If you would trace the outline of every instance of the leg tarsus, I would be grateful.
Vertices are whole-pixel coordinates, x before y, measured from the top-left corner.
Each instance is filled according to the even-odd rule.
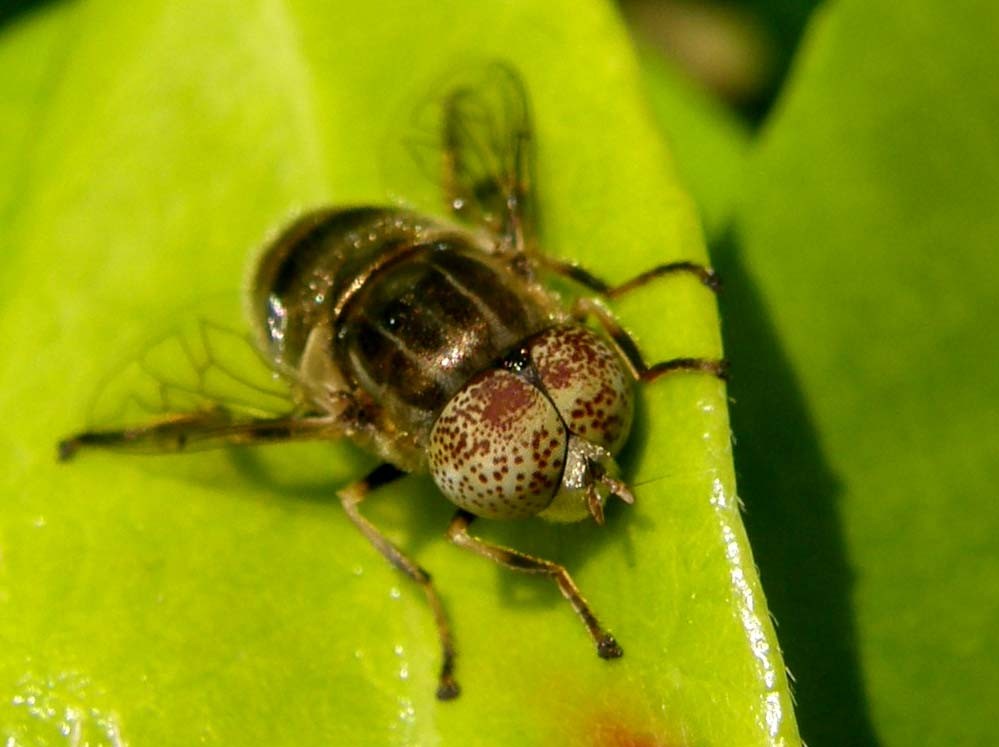
[[[729,377],[729,362],[724,359],[678,358],[660,362],[647,367],[642,373],[640,377],[643,382],[650,382],[666,374],[680,371],[708,373],[723,381],[727,381]]]
[[[547,575],[554,580],[562,594],[569,602],[586,627],[589,634],[596,645],[598,656],[605,659],[619,658],[623,655],[623,651],[612,635],[604,630],[568,572],[564,567],[556,563],[508,548],[488,543],[470,534],[467,530],[476,517],[465,510],[457,510],[447,530],[448,539],[455,544],[513,570],[529,573]]]
[[[604,637],[598,641],[597,645],[598,657],[608,660],[623,657],[623,650],[611,634],[606,633]]]
[[[370,490],[388,483],[405,474],[391,465],[383,464],[374,469],[367,477],[344,488],[337,493],[349,518],[376,549],[395,567],[420,585],[424,592],[435,619],[442,651],[442,662],[436,694],[439,700],[452,700],[460,694],[460,687],[454,677],[455,659],[455,649],[447,617],[442,603],[432,583],[429,573],[407,556],[389,540],[366,518],[360,512],[358,507]]]

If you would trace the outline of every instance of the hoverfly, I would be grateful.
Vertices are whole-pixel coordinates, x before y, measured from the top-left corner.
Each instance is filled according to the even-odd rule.
[[[265,417],[231,400],[210,398],[203,381],[173,390],[197,396],[185,406],[165,396],[156,419],[119,429],[83,431],[59,443],[63,461],[88,448],[159,451],[347,437],[379,457],[383,464],[337,493],[348,518],[389,562],[422,587],[436,621],[443,656],[436,695],[444,700],[458,696],[453,638],[444,608],[428,573],[389,540],[359,510],[369,492],[407,473],[428,473],[456,510],[445,535],[456,545],[512,569],[550,577],[579,616],[602,659],[620,658],[623,649],[598,620],[566,569],[554,562],[486,542],[469,532],[475,519],[520,519],[535,516],[560,523],[588,519],[604,524],[604,506],[612,496],[633,504],[633,492],[621,478],[614,458],[628,437],[633,415],[633,384],[681,370],[725,377],[725,361],[683,357],[647,365],[635,342],[598,299],[614,299],[655,278],[681,274],[716,290],[717,280],[711,268],[687,260],[657,266],[620,285],[611,286],[580,267],[542,254],[537,244],[531,173],[531,123],[527,98],[521,78],[505,64],[493,63],[446,85],[434,104],[437,125],[432,149],[449,221],[390,206],[327,207],[294,219],[261,253],[247,295],[255,346],[288,390],[286,413]],[[567,306],[542,283],[545,275],[561,275],[590,293]],[[582,324],[593,320],[601,335]],[[162,380],[160,395],[172,390]]]

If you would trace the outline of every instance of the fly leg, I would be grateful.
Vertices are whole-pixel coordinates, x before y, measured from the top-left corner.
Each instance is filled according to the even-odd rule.
[[[434,616],[442,649],[442,661],[437,692],[438,700],[449,700],[459,696],[460,688],[454,677],[455,648],[447,617],[440,599],[432,583],[429,573],[408,557],[390,541],[367,519],[359,512],[359,505],[370,491],[386,484],[405,474],[393,466],[386,463],[377,467],[364,478],[337,492],[347,516],[376,549],[396,568],[404,573],[422,587]]]
[[[448,539],[455,544],[511,569],[527,573],[547,575],[555,581],[563,595],[569,602],[586,627],[597,648],[598,655],[606,660],[621,657],[624,652],[611,634],[604,630],[566,569],[559,564],[504,547],[488,543],[470,534],[468,528],[476,517],[467,511],[457,510],[449,526],[447,532]]]
[[[624,330],[611,312],[596,300],[591,298],[581,298],[574,304],[573,313],[577,319],[582,320],[590,316],[594,317],[608,335],[634,378],[639,381],[650,382],[667,373],[682,371],[708,373],[722,380],[728,380],[728,362],[723,359],[708,359],[688,357],[675,358],[651,364],[647,364],[637,344],[628,332]]]
[[[719,277],[711,267],[689,261],[679,261],[659,265],[634,277],[616,286],[612,286],[578,265],[542,255],[539,260],[546,269],[568,278],[581,285],[599,294],[609,298],[617,298],[632,290],[640,287],[655,279],[666,276],[683,274],[692,275],[713,291],[717,291],[721,285]]]
[[[581,321],[591,316],[603,327],[636,380],[648,382],[670,372],[685,371],[709,373],[723,380],[727,379],[728,363],[723,359],[707,359],[687,357],[676,358],[652,364],[647,364],[636,342],[620,325],[610,310],[594,298],[581,298],[573,306],[573,316]],[[720,280],[712,268],[692,261],[680,261],[659,265],[618,285],[610,285],[576,264],[541,255],[539,261],[543,267],[567,278],[609,299],[615,299],[658,278],[673,275],[691,275],[715,293],[720,287]]]
[[[82,449],[96,448],[143,453],[166,453],[213,448],[230,445],[251,445],[299,440],[328,440],[340,438],[349,432],[354,424],[340,415],[304,416],[295,414],[273,418],[234,418],[221,407],[205,411],[180,414],[166,417],[145,424],[118,430],[98,430],[79,433],[58,442],[58,456],[60,461],[69,461]]]

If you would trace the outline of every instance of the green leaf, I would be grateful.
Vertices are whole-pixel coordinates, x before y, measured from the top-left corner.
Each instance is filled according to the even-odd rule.
[[[678,376],[644,388],[635,436],[623,460],[639,506],[611,510],[606,527],[481,522],[483,536],[565,563],[627,652],[620,662],[602,662],[552,583],[513,575],[447,544],[441,535],[451,511],[426,478],[412,477],[379,492],[364,508],[368,516],[433,573],[452,617],[460,649],[461,699],[439,704],[433,696],[438,654],[432,620],[421,593],[388,566],[342,516],[333,491],[370,467],[372,459],[344,442],[155,458],[86,454],[71,465],[55,465],[54,442],[82,425],[89,399],[107,372],[170,321],[227,292],[237,315],[239,282],[254,247],[298,210],[320,204],[383,202],[394,178],[379,163],[386,139],[403,137],[405,114],[438,75],[469,59],[505,58],[522,71],[534,103],[546,247],[616,281],[671,258],[705,259],[698,222],[641,100],[638,68],[616,16],[598,2],[383,3],[114,3],[93,1],[23,17],[0,38],[0,101],[17,115],[24,145],[0,150],[8,175],[0,243],[9,249],[2,282],[7,365],[3,373],[5,507],[0,522],[0,734],[12,744],[61,744],[80,734],[92,744],[737,744],[798,744],[784,672],[737,511],[724,387],[710,377]],[[639,290],[616,307],[652,359],[721,354],[714,299],[700,284],[677,277]]]
[[[812,28],[788,89],[750,156],[734,227],[714,255],[727,285],[723,300],[728,351],[733,361],[733,415],[741,493],[747,504],[747,522],[792,673],[803,736],[831,744],[886,745],[980,745],[995,739],[990,710],[999,692],[999,671],[993,664],[999,643],[999,521],[993,504],[999,473],[999,384],[993,367],[999,353],[999,275],[996,263],[999,192],[999,91],[996,87],[999,16],[993,3],[867,2],[853,0],[829,5]]]
[[[723,237],[731,224],[735,207],[742,190],[744,163],[752,142],[747,127],[729,110],[674,69],[654,49],[641,49],[642,74],[646,92],[655,118],[670,144],[677,171],[683,184],[688,188],[699,209],[709,243]]]

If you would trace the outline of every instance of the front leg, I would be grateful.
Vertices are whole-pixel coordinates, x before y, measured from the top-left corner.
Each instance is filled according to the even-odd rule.
[[[611,634],[604,630],[566,569],[559,564],[504,547],[488,543],[470,534],[467,530],[476,517],[465,510],[457,510],[447,530],[447,536],[453,543],[513,570],[529,573],[547,575],[555,581],[564,597],[568,600],[586,627],[597,648],[597,653],[601,658],[608,659],[622,657],[623,651]]]

